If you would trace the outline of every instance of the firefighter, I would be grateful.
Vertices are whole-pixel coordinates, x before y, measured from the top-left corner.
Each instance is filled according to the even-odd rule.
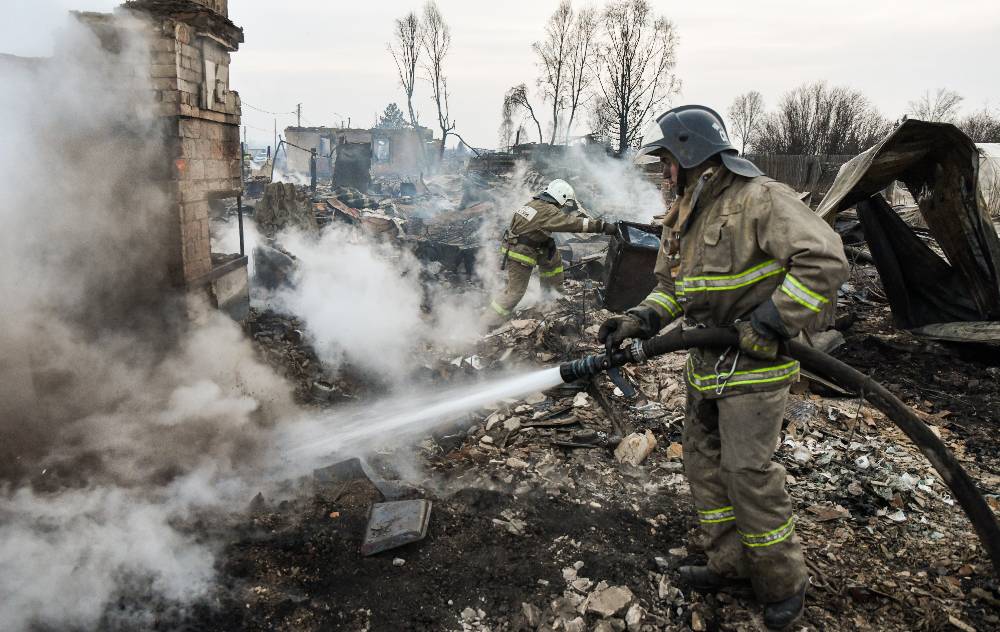
[[[771,629],[784,629],[803,613],[808,576],[782,466],[773,462],[790,385],[799,379],[800,363],[778,354],[779,341],[795,337],[821,314],[829,315],[848,270],[841,241],[831,228],[799,200],[792,189],[767,177],[751,162],[739,157],[718,114],[704,106],[690,105],[673,109],[660,116],[645,135],[637,161],[660,160],[679,197],[666,216],[655,271],[657,286],[640,305],[603,323],[598,336],[611,350],[629,338],[649,338],[682,316],[687,326],[736,327],[740,344],[733,348],[690,349],[686,366],[687,402],[683,432],[684,466],[706,542],[707,566],[681,566],[681,579],[696,590],[713,591],[748,580],[764,607],[765,624]]]
[[[515,212],[501,243],[501,253],[507,273],[507,283],[503,292],[492,299],[483,319],[486,328],[493,328],[506,321],[525,294],[533,268],[538,265],[542,290],[560,292],[564,281],[563,261],[551,233],[559,232],[615,234],[615,223],[586,217],[576,211],[580,210],[574,190],[566,181],[559,179],[552,181],[545,190]]]

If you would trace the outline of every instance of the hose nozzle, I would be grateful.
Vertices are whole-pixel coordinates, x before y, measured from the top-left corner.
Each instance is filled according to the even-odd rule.
[[[592,378],[611,367],[607,355],[591,355],[569,362],[565,363],[560,366],[560,373],[564,382],[568,383]]]

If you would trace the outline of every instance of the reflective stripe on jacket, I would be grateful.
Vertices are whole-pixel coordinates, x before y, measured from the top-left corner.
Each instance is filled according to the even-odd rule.
[[[848,268],[839,236],[801,201],[790,188],[767,177],[743,178],[720,166],[704,170],[667,216],[656,266],[657,287],[641,304],[655,309],[664,325],[684,314],[690,322],[708,327],[729,326],[738,320],[747,320],[755,308],[771,298],[786,332],[794,337],[825,309],[834,309],[837,290],[847,277]],[[689,386],[708,397],[778,388],[798,379],[800,366],[788,357],[766,362],[742,356],[734,368],[734,352],[723,358],[724,349],[695,349],[690,352],[686,375]],[[677,266],[676,281],[672,268]]]

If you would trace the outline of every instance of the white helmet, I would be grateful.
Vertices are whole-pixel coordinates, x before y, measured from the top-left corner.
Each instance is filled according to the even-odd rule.
[[[571,185],[562,179],[556,179],[551,182],[546,189],[545,193],[552,197],[560,206],[564,205],[570,200],[576,201],[575,191]]]

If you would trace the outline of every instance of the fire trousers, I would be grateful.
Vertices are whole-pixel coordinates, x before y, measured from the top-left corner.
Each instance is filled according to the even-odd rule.
[[[512,251],[508,255],[506,265],[507,279],[505,288],[499,296],[494,296],[483,319],[491,326],[496,326],[510,318],[514,309],[526,293],[532,271],[537,264],[539,268],[540,280],[543,290],[557,292],[561,292],[564,280],[564,271],[561,255],[558,250],[553,249],[554,253],[551,257],[548,252],[541,250],[533,252],[531,256]]]
[[[790,597],[803,587],[808,577],[800,542],[796,535],[792,501],[785,488],[786,470],[772,460],[779,437],[789,388],[785,387],[778,390],[708,399],[689,388],[683,435],[684,469],[692,490],[701,527],[706,537],[709,569],[726,577],[750,577],[758,599],[766,603],[773,603]]]

